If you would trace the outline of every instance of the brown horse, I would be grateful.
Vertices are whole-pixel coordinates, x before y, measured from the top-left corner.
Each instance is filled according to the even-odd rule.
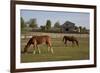
[[[77,46],[79,46],[79,43],[76,37],[72,36],[64,36],[63,38],[64,44],[68,45],[67,44],[67,41],[71,41],[72,43],[72,45],[76,43]]]
[[[45,35],[43,36],[34,36],[31,38],[29,40],[27,44],[24,49],[24,53],[28,51],[27,50],[32,43],[34,49],[33,53],[35,54],[36,52],[36,48],[40,54],[41,52],[38,46],[39,45],[45,43],[48,47],[48,52],[50,49],[52,54],[53,52],[53,50],[51,46],[51,40],[50,36]]]

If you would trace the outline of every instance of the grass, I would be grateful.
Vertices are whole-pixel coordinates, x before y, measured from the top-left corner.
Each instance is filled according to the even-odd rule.
[[[48,52],[47,47],[45,44],[40,45],[39,47],[41,51],[41,54],[38,54],[38,51],[35,55],[31,52],[33,51],[33,47],[31,45],[29,49],[28,48],[28,53],[26,54],[22,54],[21,52],[21,62],[25,63],[30,62],[38,62],[53,61],[57,61],[72,60],[82,60],[89,59],[89,38],[87,37],[80,37],[82,38],[78,38],[79,42],[79,47],[74,45],[74,46],[71,45],[71,41],[70,43],[69,41],[67,46],[63,43],[62,38],[52,38],[52,46],[54,50],[54,54],[51,54],[51,52]],[[21,39],[21,43],[22,43],[21,45],[22,51],[24,47],[28,40],[29,39]]]

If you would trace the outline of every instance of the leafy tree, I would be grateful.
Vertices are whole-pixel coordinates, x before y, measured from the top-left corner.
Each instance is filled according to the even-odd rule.
[[[29,27],[34,28],[38,27],[37,26],[36,19],[31,19],[29,22]]]
[[[75,27],[75,30],[79,29],[76,25]]]
[[[82,31],[83,29],[83,32],[87,32],[87,31],[86,27],[83,27]]]
[[[44,31],[45,31],[46,26],[45,28],[45,26],[40,26],[41,30]]]
[[[86,27],[83,27],[83,30],[86,31],[87,30]]]
[[[60,24],[61,23],[57,22],[54,24],[54,28],[60,28]]]
[[[26,25],[23,18],[21,16],[21,27],[22,29],[26,27]]]
[[[46,25],[46,29],[49,30],[51,29],[51,21],[49,20],[47,20]]]
[[[79,26],[79,32],[82,32],[82,26]]]
[[[79,26],[80,32],[84,32],[83,33],[87,32],[87,31],[86,27]]]

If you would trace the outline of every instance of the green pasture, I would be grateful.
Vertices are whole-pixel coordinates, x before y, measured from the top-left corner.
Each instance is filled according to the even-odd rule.
[[[63,43],[62,38],[52,38],[52,46],[54,50],[54,54],[53,55],[50,51],[48,52],[47,46],[45,44],[39,45],[40,51],[41,49],[41,53],[40,55],[37,51],[35,55],[33,53],[33,49],[32,44],[28,50],[29,51],[25,54],[21,53],[21,62],[25,63],[28,62],[38,62],[53,61],[62,61],[67,60],[65,61],[70,60],[84,60],[89,59],[89,39],[87,35],[87,37],[78,37],[79,43],[79,47],[75,45],[73,47],[71,43],[72,42],[68,42],[68,45],[67,46]],[[21,39],[21,50],[23,51],[24,46],[25,46],[29,39]],[[82,34],[80,35],[82,36]]]

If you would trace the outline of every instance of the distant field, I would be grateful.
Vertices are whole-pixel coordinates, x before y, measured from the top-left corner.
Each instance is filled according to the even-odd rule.
[[[34,55],[32,52],[33,52],[33,48],[31,45],[29,49],[28,48],[28,53],[26,54],[22,54],[21,52],[21,62],[26,62],[24,63],[29,62],[37,62],[52,61],[57,61],[72,60],[82,60],[89,59],[89,35],[87,34],[80,34],[82,35],[78,34],[63,34],[59,33],[61,34],[55,33],[26,33],[22,34],[22,36],[27,35],[32,35],[30,36],[35,35],[47,35],[51,36],[52,40],[52,46],[54,50],[54,54],[51,54],[51,52],[48,52],[47,47],[45,44],[39,45],[40,51],[41,49],[41,54],[38,54],[38,53]],[[64,35],[68,35],[70,36],[72,35],[78,38],[79,42],[79,47],[74,45],[73,47],[71,44],[71,42],[68,42],[68,46],[67,46],[63,43],[62,38]],[[21,38],[21,47],[22,51],[24,47],[25,46],[29,39],[30,38]]]

